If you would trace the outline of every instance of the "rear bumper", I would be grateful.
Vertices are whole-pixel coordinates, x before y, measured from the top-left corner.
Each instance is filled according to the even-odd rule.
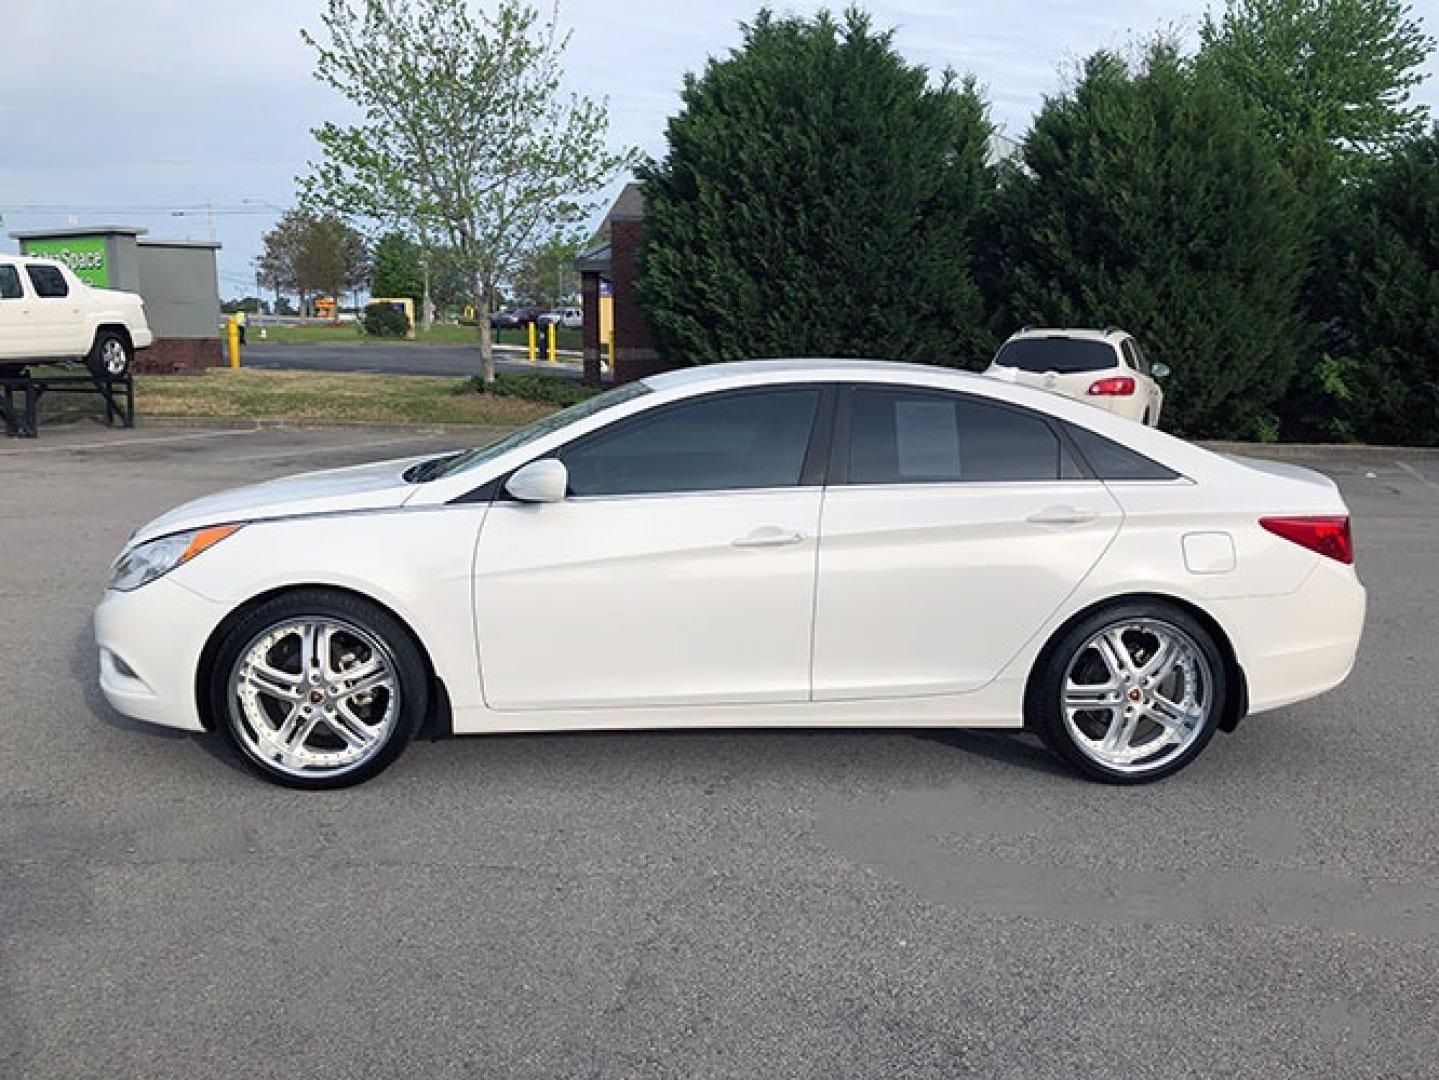
[[[1263,712],[1314,697],[1341,684],[1353,668],[1364,624],[1368,596],[1352,568],[1321,557],[1311,574],[1297,590],[1289,595],[1213,601],[1209,605],[1229,635],[1248,683],[1249,713]]]
[[[207,639],[224,614],[223,608],[165,577],[130,593],[107,591],[94,615],[96,642],[99,648],[100,688],[114,709],[131,718],[179,729],[196,731],[203,730],[196,702],[195,681],[200,655]]]

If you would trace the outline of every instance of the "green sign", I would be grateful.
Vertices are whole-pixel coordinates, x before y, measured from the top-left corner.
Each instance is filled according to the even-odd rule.
[[[80,236],[53,239],[24,241],[24,254],[55,259],[64,263],[82,280],[94,287],[109,287],[110,280],[105,236]]]

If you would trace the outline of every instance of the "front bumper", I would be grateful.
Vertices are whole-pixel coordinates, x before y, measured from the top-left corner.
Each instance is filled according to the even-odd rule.
[[[184,730],[203,731],[196,700],[196,674],[203,646],[224,615],[224,609],[165,576],[132,592],[107,591],[95,612],[94,625],[100,660],[100,688],[115,710],[135,719]]]

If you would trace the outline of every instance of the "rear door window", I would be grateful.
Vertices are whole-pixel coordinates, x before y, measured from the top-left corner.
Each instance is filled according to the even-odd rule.
[[[43,264],[26,264],[26,270],[37,296],[41,298],[62,298],[68,295],[69,289],[65,278],[58,268]]]
[[[847,477],[849,484],[888,484],[1027,481],[1052,481],[1079,477],[1080,471],[1051,425],[1042,416],[1024,410],[954,394],[895,388],[855,388],[850,395]]]
[[[1070,374],[1103,370],[1116,367],[1118,359],[1112,346],[1102,341],[1057,337],[1025,338],[1006,342],[995,357],[994,364],[1034,373]]]
[[[23,291],[20,277],[17,268],[12,265],[0,265],[0,300],[6,300],[23,299]]]

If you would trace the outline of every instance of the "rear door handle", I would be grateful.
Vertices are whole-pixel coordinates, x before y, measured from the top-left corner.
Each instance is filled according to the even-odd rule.
[[[801,542],[805,538],[803,533],[774,526],[766,526],[755,529],[745,536],[732,540],[732,546],[739,548],[754,548],[787,546]]]
[[[1028,517],[1027,521],[1034,524],[1053,525],[1072,525],[1090,522],[1099,516],[1097,511],[1060,505],[1045,508]]]

